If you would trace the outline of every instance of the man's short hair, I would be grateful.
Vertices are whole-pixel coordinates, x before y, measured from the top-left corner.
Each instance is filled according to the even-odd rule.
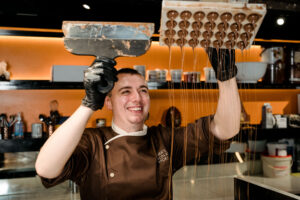
[[[130,68],[122,68],[117,71],[117,75],[121,74],[125,74],[138,75],[142,76],[137,70]],[[107,94],[110,98],[112,93],[111,92],[111,91]]]
[[[141,75],[137,70],[130,68],[122,68],[117,71],[117,75],[122,74],[132,74],[133,75],[134,74]]]

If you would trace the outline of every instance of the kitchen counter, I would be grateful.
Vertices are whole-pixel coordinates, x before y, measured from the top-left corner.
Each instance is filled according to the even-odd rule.
[[[244,163],[228,163],[226,164],[198,165],[199,166],[186,166],[176,172],[173,177],[173,188],[174,200],[179,200],[186,199],[184,200],[196,199],[207,200],[205,199],[224,200],[234,200],[234,182],[233,178],[236,176],[242,176],[247,170],[247,165]]]
[[[32,177],[30,178],[5,179],[0,179],[0,200],[21,200],[19,199],[26,200],[63,200],[67,199],[72,200],[80,200],[79,193],[72,193],[69,186],[69,182],[67,181],[54,187],[47,189],[42,186],[41,182],[39,177]]]
[[[247,167],[246,163],[227,163],[225,164],[204,165],[198,166],[187,166],[176,172],[173,178],[173,186],[174,200],[189,199],[196,199],[233,200],[234,198],[234,177],[236,177],[250,183],[259,185],[272,190],[292,196],[296,199],[300,199],[300,197],[293,194],[300,194],[300,177],[293,175],[277,178],[272,178],[260,176],[248,176]]]
[[[176,172],[173,177],[173,192],[174,200],[190,200],[194,199],[209,200],[234,200],[234,177],[238,177],[241,179],[254,183],[264,185],[270,188],[274,188],[278,190],[296,194],[300,194],[300,177],[293,176],[278,178],[269,178],[258,176],[248,176],[246,163],[228,163],[226,164],[200,165],[198,166],[186,166]],[[30,178],[6,179],[0,179],[0,200],[28,199],[35,200],[60,200],[64,199],[75,200],[80,200],[79,193],[72,193],[68,181],[49,189],[45,189],[42,185],[38,177],[32,177]]]

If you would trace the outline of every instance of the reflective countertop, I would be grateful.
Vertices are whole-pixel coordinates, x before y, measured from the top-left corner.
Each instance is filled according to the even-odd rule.
[[[300,178],[294,175],[278,178],[268,178],[260,175],[256,176],[249,176],[246,163],[227,163],[225,164],[218,164],[191,166],[185,166],[176,172],[173,177],[173,194],[174,200],[190,200],[195,199],[212,200],[234,200],[234,176],[251,182],[264,185],[278,190],[296,194],[300,194]],[[79,193],[72,193],[69,180],[63,183],[49,189],[44,188],[39,178],[37,177],[5,179],[0,179],[0,200],[26,199],[35,200],[60,200],[65,199],[76,200],[80,199]],[[22,153],[18,154],[6,154],[5,164],[0,170],[7,169],[25,167],[34,167],[36,153]]]

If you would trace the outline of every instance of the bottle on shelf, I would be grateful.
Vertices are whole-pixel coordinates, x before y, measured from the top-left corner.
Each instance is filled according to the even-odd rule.
[[[289,62],[290,68],[290,79],[289,77],[290,83],[294,84],[292,83],[300,83],[300,69],[295,62],[295,50],[293,49],[291,49],[290,54],[290,64]]]
[[[10,135],[11,135],[9,131],[9,125],[7,119],[7,115],[4,113],[3,112],[0,116],[0,139],[10,139]]]
[[[49,133],[50,136],[53,133],[53,132],[57,127],[57,126],[59,123],[61,117],[58,111],[58,105],[59,105],[57,100],[52,100],[50,103],[50,116],[51,126],[53,126],[51,132],[52,130],[52,133],[51,134]]]
[[[52,100],[50,103],[50,116],[48,117],[42,114],[39,115],[39,117],[40,121],[45,123],[47,127],[47,137],[50,137],[53,133],[55,129],[57,124],[59,124],[61,117],[58,111],[58,101],[56,100]]]
[[[17,120],[14,126],[14,137],[17,138],[24,138],[24,124],[22,120],[21,113],[18,113],[17,118]]]
[[[264,104],[262,108],[262,123],[261,121],[262,128],[266,129],[270,129],[274,127],[275,121],[274,117],[272,113],[272,105],[271,107],[270,103],[264,103]]]

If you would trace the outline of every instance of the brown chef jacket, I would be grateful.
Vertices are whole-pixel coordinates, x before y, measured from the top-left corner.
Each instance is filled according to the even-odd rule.
[[[111,141],[109,144],[105,145],[105,142],[117,135],[110,127],[89,129],[86,129],[79,144],[59,176],[53,179],[48,179],[41,177],[43,183],[45,187],[50,187],[60,183],[68,179],[75,181],[80,187],[80,195],[82,200],[90,200],[105,199],[109,200],[126,199],[169,199],[169,185],[168,174],[170,163],[172,133],[171,129],[159,125],[155,126],[149,127],[145,136],[124,136]],[[229,147],[230,141],[221,141],[216,138],[210,133],[209,128],[210,121],[213,117],[204,117],[189,125],[185,128],[177,128],[173,131],[174,135],[172,167],[172,174],[182,166],[184,162],[188,163],[192,163],[195,158],[209,151],[219,154]]]

